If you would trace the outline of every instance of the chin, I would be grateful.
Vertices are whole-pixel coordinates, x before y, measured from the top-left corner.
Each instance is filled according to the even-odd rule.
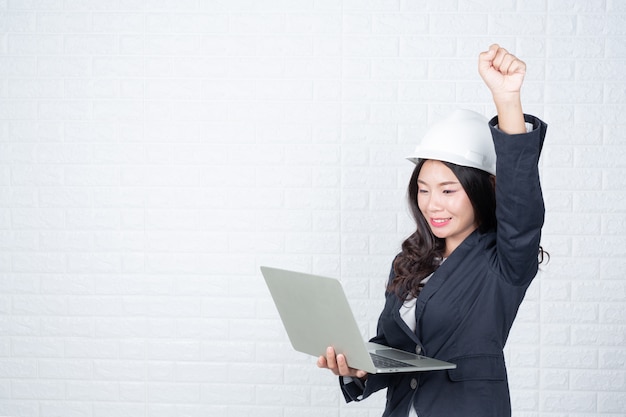
[[[447,236],[447,234],[446,233],[442,233],[437,231],[432,231],[431,229],[432,234],[437,238],[441,239],[445,239]]]

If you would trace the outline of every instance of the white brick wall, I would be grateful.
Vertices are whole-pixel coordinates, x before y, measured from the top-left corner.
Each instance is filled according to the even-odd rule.
[[[613,417],[626,415],[626,137],[623,126],[626,109],[626,3],[620,0],[288,0],[123,0],[0,0],[0,415],[32,417],[209,416],[353,417],[381,415],[383,392],[363,403],[344,405],[333,376],[314,367],[314,360],[292,351],[257,269],[262,263],[342,277],[364,333],[373,335],[390,261],[411,227],[402,198],[411,167],[405,159],[430,121],[460,105],[492,115],[493,107],[476,71],[476,55],[495,41],[524,57],[530,67],[524,92],[525,109],[544,118],[550,126],[541,167],[548,211],[543,243],[553,256],[528,292],[506,349],[515,417]]]

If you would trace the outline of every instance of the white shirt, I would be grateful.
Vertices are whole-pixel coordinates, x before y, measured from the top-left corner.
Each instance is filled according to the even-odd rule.
[[[416,298],[412,298],[405,301],[400,308],[400,314],[403,320],[412,331],[415,332],[416,326],[415,308],[416,304]],[[414,407],[412,405],[408,417],[418,417],[417,413]],[[425,283],[430,277],[430,276],[421,282]]]
[[[411,298],[406,300],[405,300],[400,309],[400,314],[403,320],[414,333],[416,329],[416,318],[415,314],[416,298]],[[410,407],[409,417],[419,417],[414,407]],[[431,274],[420,282],[423,284],[426,284],[433,274]],[[446,259],[445,257],[442,261],[442,264]]]

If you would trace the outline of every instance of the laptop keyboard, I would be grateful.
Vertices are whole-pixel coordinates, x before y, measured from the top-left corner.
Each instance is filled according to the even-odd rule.
[[[370,355],[374,364],[378,368],[400,368],[413,366],[413,365],[403,362],[388,358],[372,353]]]

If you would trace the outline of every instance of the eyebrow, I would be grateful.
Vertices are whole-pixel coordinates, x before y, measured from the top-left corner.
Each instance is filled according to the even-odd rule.
[[[436,185],[440,186],[453,185],[457,185],[461,183],[457,181],[446,181]],[[428,185],[428,183],[418,178],[417,181],[419,183],[426,185]]]

